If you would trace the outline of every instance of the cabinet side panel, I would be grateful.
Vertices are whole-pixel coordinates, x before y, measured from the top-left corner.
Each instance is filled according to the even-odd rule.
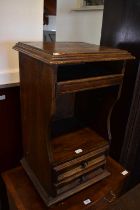
[[[23,139],[24,153],[24,157],[29,166],[32,170],[42,186],[51,194],[53,194],[52,184],[51,179],[51,167],[52,157],[50,145],[50,125],[54,110],[54,98],[55,96],[54,92],[55,90],[54,86],[55,82],[54,69],[50,66],[40,61],[20,53],[19,55],[20,65],[20,70],[21,92],[21,98],[22,120],[22,129]]]

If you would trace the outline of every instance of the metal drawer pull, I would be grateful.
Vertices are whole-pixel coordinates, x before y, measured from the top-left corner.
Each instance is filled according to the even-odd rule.
[[[82,183],[86,181],[86,176],[84,175],[82,175],[80,179],[80,183]]]
[[[82,170],[83,169],[87,167],[88,163],[89,162],[84,161],[86,162],[82,162],[81,165]]]
[[[113,196],[109,199],[105,197],[104,196],[104,200],[108,202],[108,203],[112,203],[116,198],[116,195],[112,192],[114,191],[110,191],[110,195]]]

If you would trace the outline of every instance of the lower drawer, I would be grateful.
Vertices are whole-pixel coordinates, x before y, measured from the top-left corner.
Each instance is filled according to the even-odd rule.
[[[74,192],[71,194],[73,194],[82,190],[96,183],[97,182],[98,182],[110,175],[110,173],[106,170],[102,168],[98,168],[98,169],[92,171],[79,177],[71,182],[64,184],[61,186],[56,186],[56,190],[57,194],[60,194],[66,192],[64,193],[69,193],[69,191],[70,191]]]
[[[95,170],[100,167],[102,167],[103,168],[106,164],[106,157],[105,155],[101,155],[101,156],[94,159],[83,161],[79,164],[74,167],[70,168],[66,171],[62,173],[57,176],[56,177],[57,180],[56,181],[61,184],[61,183],[65,182],[63,183],[69,182],[75,179],[80,176],[85,174],[91,171]]]
[[[65,179],[70,179],[73,177],[74,179],[79,176],[90,171],[102,166],[106,164],[106,159],[108,148],[108,144],[107,146],[97,149],[99,150],[93,151],[92,151],[84,155],[67,162],[64,163],[60,165],[53,167],[52,172],[53,170],[53,181],[56,182],[54,183],[63,181]]]
[[[57,208],[56,209],[55,205],[53,210],[59,209],[64,210],[73,210],[78,209],[87,210],[102,210],[106,209],[106,207],[110,206],[119,196],[125,181],[128,176],[127,172],[123,173],[125,170],[122,166],[112,159],[108,157],[107,162],[107,168],[111,175],[99,182],[87,188],[67,199],[57,204]]]

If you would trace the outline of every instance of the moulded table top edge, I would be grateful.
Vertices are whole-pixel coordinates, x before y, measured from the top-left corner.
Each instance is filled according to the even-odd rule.
[[[57,42],[53,43],[41,42],[18,42],[13,48],[18,51],[49,64],[57,64],[78,63],[89,62],[106,61],[125,60],[129,60],[134,59],[134,55],[133,57],[128,51],[118,49],[105,47],[92,44],[85,43],[79,42]]]

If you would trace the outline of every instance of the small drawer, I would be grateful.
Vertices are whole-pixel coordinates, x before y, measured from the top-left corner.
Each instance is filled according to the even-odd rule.
[[[63,164],[57,166],[53,168],[53,174],[54,182],[60,182],[64,180],[65,179],[71,179],[76,176],[77,177],[82,174],[90,171],[91,170],[95,169],[101,166],[106,164],[106,156],[108,148],[109,147],[104,147],[101,149],[97,150],[97,153],[95,153],[95,151],[82,156],[71,161],[66,162]]]
[[[106,164],[106,159],[105,155],[101,155],[103,156],[97,157],[97,158],[84,161],[83,160],[80,164],[73,167],[57,176],[57,180],[58,182],[62,182],[67,180],[68,181],[70,181],[88,172],[97,168],[102,167]]]
[[[74,193],[75,193],[82,190],[83,189],[92,185],[101,180],[110,175],[110,174],[106,169],[102,168],[99,168],[92,170],[88,173],[82,175],[69,182],[66,182],[55,184],[54,185],[56,189],[56,192],[57,194],[61,194],[67,191],[74,191]]]

